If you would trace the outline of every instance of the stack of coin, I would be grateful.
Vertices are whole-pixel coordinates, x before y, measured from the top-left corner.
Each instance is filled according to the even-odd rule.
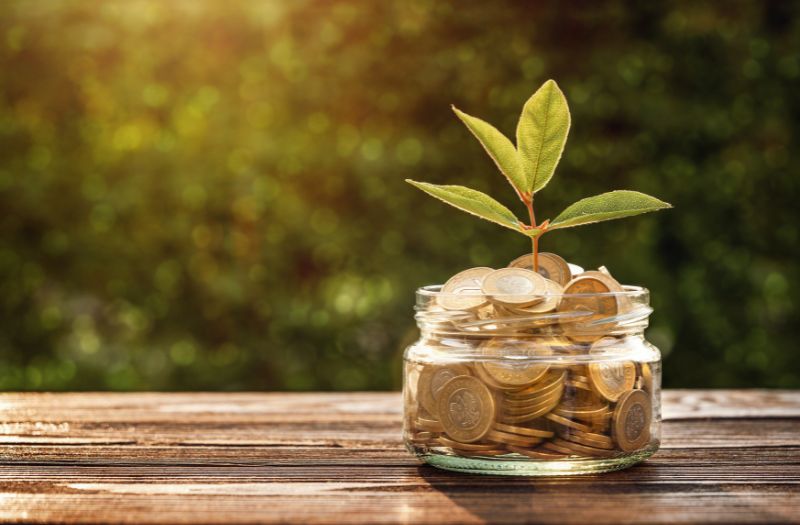
[[[407,373],[406,425],[409,446],[416,451],[474,457],[502,457],[546,460],[611,457],[637,451],[649,445],[654,391],[652,367],[625,356],[625,334],[619,317],[633,308],[623,289],[605,268],[585,272],[553,253],[540,253],[538,273],[532,270],[532,258],[529,254],[513,260],[506,269],[475,268],[461,272],[448,280],[424,314],[431,318],[432,332],[443,331],[449,344],[458,349],[459,340],[472,351],[466,358],[463,353],[448,355],[448,346],[425,361],[409,364],[415,371]]]

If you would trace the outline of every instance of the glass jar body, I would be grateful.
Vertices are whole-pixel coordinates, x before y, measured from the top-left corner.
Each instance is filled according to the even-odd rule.
[[[447,320],[432,319],[430,304],[417,305],[422,337],[404,352],[404,438],[407,449],[424,462],[443,469],[489,474],[536,475],[565,475],[619,470],[639,462],[653,454],[659,446],[661,417],[660,402],[661,360],[659,351],[644,338],[643,331],[649,311],[646,294],[631,303],[627,319],[602,320],[602,328],[594,333],[584,328],[578,332],[557,325],[514,319],[508,324],[489,323],[481,330],[467,330],[448,311]]]

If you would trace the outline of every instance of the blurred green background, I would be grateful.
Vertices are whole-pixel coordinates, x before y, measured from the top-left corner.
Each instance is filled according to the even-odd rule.
[[[554,77],[565,91],[573,114],[571,134],[558,173],[537,201],[538,217],[551,218],[572,200],[620,187],[650,193],[674,204],[675,210],[547,235],[541,246],[587,268],[605,264],[621,281],[649,286],[655,311],[648,337],[664,352],[664,384],[673,387],[800,387],[799,244],[800,2],[588,2],[584,3],[395,1],[46,1],[0,1],[0,389],[160,389],[397,389],[402,347],[417,337],[411,311],[415,289],[474,265],[501,266],[530,247],[525,238],[451,209],[403,183],[404,178],[469,185],[496,196],[523,216],[524,210],[502,176],[448,107],[452,103],[512,134],[522,103],[545,79]]]

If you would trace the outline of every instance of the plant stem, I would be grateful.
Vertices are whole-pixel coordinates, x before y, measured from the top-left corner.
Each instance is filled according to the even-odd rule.
[[[524,200],[527,207],[531,223],[531,227],[535,228],[537,226],[536,221],[533,205],[533,194],[530,197]],[[533,271],[538,272],[538,236],[532,238]]]

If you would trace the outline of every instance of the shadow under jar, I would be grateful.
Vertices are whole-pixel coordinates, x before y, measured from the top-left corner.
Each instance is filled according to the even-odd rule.
[[[661,415],[660,404],[661,363],[659,350],[643,338],[650,314],[649,293],[645,288],[625,286],[620,292],[535,296],[522,308],[520,297],[441,294],[437,285],[418,289],[415,311],[422,338],[404,351],[404,440],[409,451],[428,464],[450,470],[488,474],[533,475],[567,475],[624,469],[652,455],[659,447]]]

